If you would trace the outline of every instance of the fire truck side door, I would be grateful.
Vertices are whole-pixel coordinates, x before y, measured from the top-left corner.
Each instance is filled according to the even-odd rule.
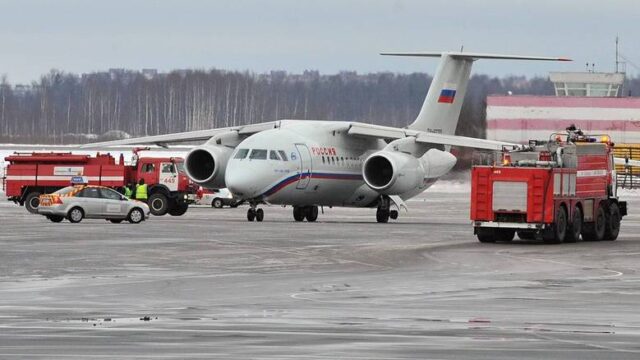
[[[160,164],[160,172],[159,183],[166,186],[171,191],[178,191],[178,173],[175,165],[171,162],[164,162]]]
[[[152,162],[145,161],[145,159],[141,159],[139,162],[139,174],[138,179],[144,179],[145,183],[149,185],[157,184],[158,169],[156,164]]]

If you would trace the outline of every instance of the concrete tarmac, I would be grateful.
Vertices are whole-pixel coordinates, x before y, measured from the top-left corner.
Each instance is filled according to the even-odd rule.
[[[54,224],[6,201],[0,202],[0,359],[248,359],[640,359],[640,214],[640,196],[629,194],[630,216],[624,219],[620,238],[614,242],[583,242],[555,245],[521,241],[497,244],[481,244],[474,238],[468,217],[468,185],[442,182],[409,204],[410,210],[397,221],[377,225],[373,209],[326,209],[317,223],[295,223],[290,208],[267,207],[264,223],[246,222],[246,206],[235,209],[191,208],[184,217],[153,217],[142,225],[113,224],[100,220]]]

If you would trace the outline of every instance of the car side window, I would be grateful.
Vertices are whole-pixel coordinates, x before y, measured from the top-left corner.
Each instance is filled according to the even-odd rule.
[[[94,187],[88,187],[84,189],[76,196],[80,197],[87,198],[100,198],[99,189]]]
[[[104,188],[101,188],[100,190],[102,199],[103,198],[113,200],[119,200],[123,197],[120,194],[113,190]]]

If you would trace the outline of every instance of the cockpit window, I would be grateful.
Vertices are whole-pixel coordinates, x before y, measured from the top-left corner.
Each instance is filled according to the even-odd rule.
[[[250,160],[256,159],[259,160],[266,160],[267,158],[267,150],[263,149],[253,149],[249,157]]]
[[[249,149],[239,149],[234,157],[234,159],[244,159],[247,155],[249,151]]]
[[[288,161],[286,154],[283,150],[278,150],[278,152],[280,155],[283,161]]]
[[[276,151],[272,150],[271,150],[269,155],[269,159],[271,160],[275,160],[280,161],[280,159]]]

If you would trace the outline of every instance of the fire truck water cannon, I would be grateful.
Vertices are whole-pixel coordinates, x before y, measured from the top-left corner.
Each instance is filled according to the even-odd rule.
[[[480,159],[472,168],[471,215],[475,232],[480,242],[511,241],[516,233],[520,239],[541,239],[547,242],[573,242],[581,238],[588,241],[615,240],[618,235],[622,217],[627,214],[627,203],[618,199],[612,139],[607,134],[591,135],[585,134],[574,126],[570,126],[565,133],[555,133],[550,136],[549,141],[530,140],[528,146],[505,148],[500,152],[473,158]]]

